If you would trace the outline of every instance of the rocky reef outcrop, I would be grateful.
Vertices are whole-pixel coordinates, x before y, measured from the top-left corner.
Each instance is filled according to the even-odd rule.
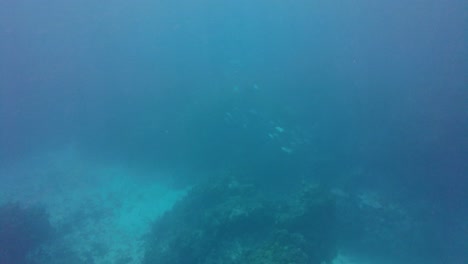
[[[188,264],[213,264],[218,263],[233,264],[237,263],[268,264],[313,264],[330,263],[336,254],[335,207],[333,196],[317,186],[309,186],[287,199],[273,200],[264,198],[261,192],[254,185],[243,185],[233,181],[222,181],[216,183],[204,184],[196,186],[168,212],[154,222],[151,232],[146,236],[146,252],[143,263]]]

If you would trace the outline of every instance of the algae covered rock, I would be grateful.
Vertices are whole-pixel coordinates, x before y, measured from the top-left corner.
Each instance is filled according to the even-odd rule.
[[[292,198],[279,201],[267,200],[253,185],[244,185],[229,181],[225,181],[196,186],[169,211],[154,223],[151,231],[146,237],[146,252],[143,263],[190,264],[240,263],[267,264],[316,264],[330,262],[335,255],[336,250],[334,202],[330,195],[319,187],[307,187]]]

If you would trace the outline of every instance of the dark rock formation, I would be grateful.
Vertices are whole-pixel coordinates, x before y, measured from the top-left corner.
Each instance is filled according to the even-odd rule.
[[[52,233],[52,229],[49,223],[47,214],[43,208],[39,207],[23,207],[18,204],[7,204],[0,206],[0,264],[18,264],[29,263],[28,256],[29,255],[39,248],[39,246],[51,237]]]
[[[146,252],[143,263],[188,264],[208,264],[223,263],[227,264],[244,263],[281,264],[285,263],[306,264],[317,264],[330,262],[335,255],[336,250],[334,228],[335,219],[334,210],[334,200],[328,193],[317,187],[307,187],[295,197],[288,200],[270,201],[263,198],[258,190],[249,185],[243,185],[233,182],[224,182],[214,184],[202,185],[195,187],[168,212],[154,223],[152,230],[146,239]]]

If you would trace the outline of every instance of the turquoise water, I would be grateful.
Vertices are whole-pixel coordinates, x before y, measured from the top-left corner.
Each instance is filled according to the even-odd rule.
[[[143,242],[159,217],[171,208],[194,187],[225,178],[253,186],[268,199],[288,201],[306,184],[317,184],[333,195],[336,205],[336,263],[466,263],[468,240],[468,166],[468,78],[466,3],[456,0],[449,3],[434,0],[377,2],[364,0],[320,1],[244,1],[72,1],[4,1],[0,2],[0,206],[16,202],[25,207],[38,206],[46,211],[54,237],[29,248],[23,240],[25,259],[8,257],[10,253],[0,251],[0,264],[24,263],[66,263],[142,263],[148,245]]]

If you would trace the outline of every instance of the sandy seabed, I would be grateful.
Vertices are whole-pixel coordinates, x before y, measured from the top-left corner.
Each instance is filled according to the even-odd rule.
[[[144,175],[138,175],[139,172],[120,165],[100,165],[87,161],[81,157],[72,148],[64,151],[53,151],[22,161],[0,170],[0,203],[13,202],[18,202],[24,205],[40,205],[45,207],[49,215],[52,226],[63,231],[64,236],[60,240],[61,246],[68,245],[68,250],[76,257],[87,262],[91,261],[96,264],[115,263],[119,260],[129,263],[139,263],[143,255],[143,235],[149,231],[151,223],[160,215],[167,210],[184,194],[184,190],[175,190],[161,184],[145,172]]]

